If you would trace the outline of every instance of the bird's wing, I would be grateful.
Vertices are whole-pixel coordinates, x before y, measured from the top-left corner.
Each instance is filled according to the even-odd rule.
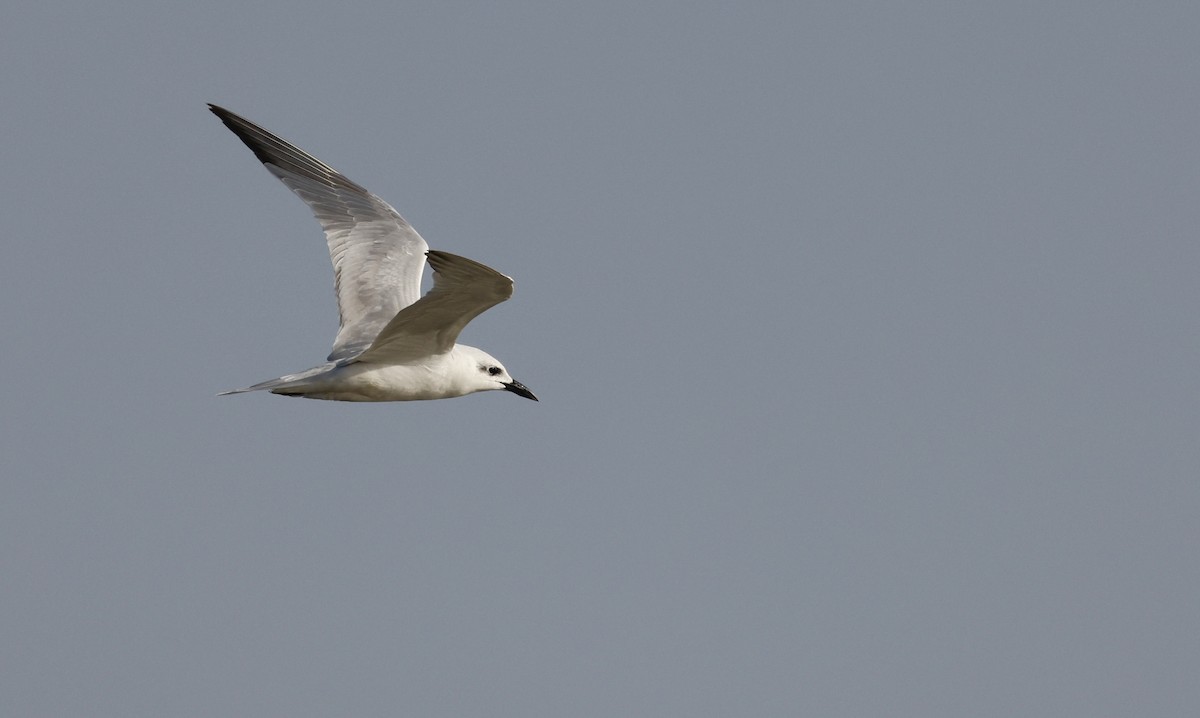
[[[460,332],[471,320],[487,309],[511,297],[513,290],[512,279],[482,264],[460,256],[430,249],[427,253],[429,263],[434,270],[434,285],[432,290],[417,302],[401,310],[384,328],[371,346],[358,357],[361,362],[403,362],[449,351],[453,347]]]
[[[427,245],[424,239],[387,203],[307,153],[259,126],[223,108],[209,104],[211,111],[248,146],[266,167],[308,205],[325,232],[334,270],[340,325],[329,359],[334,361],[355,356],[371,345],[381,330],[400,310],[418,301]]]

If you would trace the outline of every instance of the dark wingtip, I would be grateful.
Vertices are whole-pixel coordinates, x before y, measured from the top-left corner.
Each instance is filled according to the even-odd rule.
[[[327,184],[335,184],[345,189],[369,196],[368,191],[303,150],[264,128],[237,114],[213,103],[207,103],[209,108],[255,155],[261,162]]]
[[[206,103],[209,110],[224,121],[227,117],[236,116],[230,111],[214,103]]]

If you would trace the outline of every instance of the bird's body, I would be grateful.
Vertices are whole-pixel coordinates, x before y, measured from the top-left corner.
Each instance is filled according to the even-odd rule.
[[[282,395],[341,401],[370,401],[379,402],[425,400],[459,397],[481,390],[475,383],[465,380],[478,372],[479,360],[486,356],[482,351],[463,345],[458,345],[450,352],[410,363],[398,364],[354,361],[346,364],[330,362],[296,374],[288,375],[253,386],[223,393],[228,394],[265,390]]]
[[[269,170],[304,201],[324,228],[334,269],[341,324],[326,364],[223,394],[264,390],[283,395],[342,401],[402,401],[450,398],[487,390],[506,390],[536,401],[536,397],[522,384],[515,381],[498,361],[480,349],[455,343],[460,330],[477,315],[512,296],[512,280],[487,266],[461,256],[429,250],[424,240],[391,206],[304,151],[239,116],[215,105],[208,106],[255,154]],[[433,290],[418,299],[426,256],[435,271]]]

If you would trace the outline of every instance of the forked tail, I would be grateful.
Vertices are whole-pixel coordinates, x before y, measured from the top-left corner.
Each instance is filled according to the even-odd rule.
[[[216,396],[223,396],[264,390],[271,391],[288,387],[302,386],[313,378],[327,373],[337,367],[339,363],[331,362],[314,368],[301,372],[258,383],[248,387],[219,392]]]

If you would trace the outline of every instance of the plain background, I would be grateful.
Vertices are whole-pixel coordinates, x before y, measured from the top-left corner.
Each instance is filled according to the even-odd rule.
[[[0,23],[3,378],[0,382],[0,711],[4,716],[1172,716],[1200,714],[1200,380],[1200,244],[1200,5],[1185,2],[391,3],[28,3],[6,9]],[[366,405],[213,394],[321,362],[337,324],[322,233],[306,211],[204,107],[220,103],[293,141],[393,203],[435,247],[487,263],[517,279],[515,298],[477,318],[462,338],[498,356],[542,401],[495,393],[433,403]]]

